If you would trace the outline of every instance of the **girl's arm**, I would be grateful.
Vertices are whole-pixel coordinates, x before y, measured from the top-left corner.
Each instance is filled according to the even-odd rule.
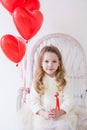
[[[67,82],[67,86],[66,84],[64,91],[63,92],[63,101],[60,106],[60,109],[64,110],[67,114],[73,107],[74,105],[74,99],[72,87],[70,82]]]
[[[45,118],[46,119],[48,119],[48,112],[44,110],[40,103],[40,95],[36,92],[34,88],[32,87],[30,95],[32,96],[30,96],[31,98],[31,108],[34,114],[37,114]]]
[[[35,90],[32,85],[30,93],[30,102],[32,111],[35,115],[39,110],[43,109],[43,108],[40,103],[40,96]]]

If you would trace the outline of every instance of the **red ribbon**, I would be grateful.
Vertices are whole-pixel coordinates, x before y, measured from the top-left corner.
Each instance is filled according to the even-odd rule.
[[[59,98],[58,97],[59,95],[57,91],[54,96],[56,97],[56,110],[60,110]]]

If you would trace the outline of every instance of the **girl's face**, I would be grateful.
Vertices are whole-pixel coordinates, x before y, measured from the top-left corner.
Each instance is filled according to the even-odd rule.
[[[46,73],[50,76],[54,76],[56,71],[58,68],[60,64],[59,61],[58,56],[56,54],[52,52],[53,53],[49,52],[45,52],[45,53],[43,57],[42,63],[42,67],[45,72]]]

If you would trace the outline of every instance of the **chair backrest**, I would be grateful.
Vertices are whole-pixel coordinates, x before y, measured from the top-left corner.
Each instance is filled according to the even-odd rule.
[[[62,54],[63,61],[66,71],[66,75],[67,81],[70,80],[73,88],[73,92],[75,97],[76,103],[79,105],[85,105],[86,101],[87,89],[87,72],[86,57],[83,49],[78,41],[72,37],[66,34],[56,33],[54,34],[49,34],[43,37],[35,43],[33,44],[29,44],[27,58],[27,72],[26,76],[27,80],[27,86],[31,86],[31,84],[34,72],[37,65],[37,58],[41,49],[45,46],[48,45],[53,45],[57,47],[59,47],[58,48]]]

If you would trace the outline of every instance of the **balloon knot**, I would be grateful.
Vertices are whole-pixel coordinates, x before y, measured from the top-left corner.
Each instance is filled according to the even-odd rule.
[[[16,67],[18,67],[18,63],[17,62]]]
[[[28,44],[28,40],[26,40],[26,44]]]

